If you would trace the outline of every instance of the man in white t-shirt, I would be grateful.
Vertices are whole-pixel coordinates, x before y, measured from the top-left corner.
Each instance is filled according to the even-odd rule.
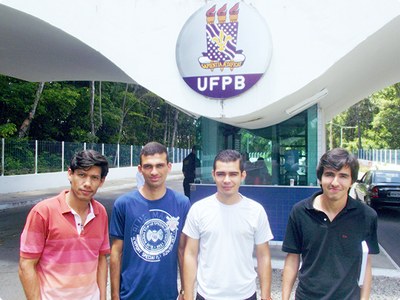
[[[183,281],[184,285],[182,292],[185,300],[218,300],[222,299],[239,300],[256,300],[256,278],[258,273],[260,283],[262,300],[271,300],[271,259],[268,241],[273,238],[267,215],[261,204],[244,196],[239,193],[239,186],[246,176],[241,155],[236,150],[223,150],[215,157],[212,174],[217,188],[217,193],[193,204],[187,217],[183,232],[188,237],[184,255]],[[255,248],[257,263],[257,272],[254,267],[253,254]],[[194,294],[194,286],[197,278],[197,295]]]

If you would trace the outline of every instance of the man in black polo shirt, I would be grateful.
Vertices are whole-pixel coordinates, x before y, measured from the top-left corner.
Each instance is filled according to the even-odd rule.
[[[357,159],[344,149],[336,148],[326,153],[321,157],[317,170],[317,174],[322,190],[311,197],[296,204],[291,211],[282,248],[287,254],[283,273],[282,294],[282,299],[288,300],[298,274],[299,282],[296,291],[296,300],[349,299],[369,299],[372,279],[371,260],[370,255],[365,255],[366,259],[365,275],[360,280],[360,273],[363,255],[362,246],[363,241],[368,246],[369,254],[379,254],[379,248],[377,240],[377,215],[375,211],[366,205],[351,198],[348,194],[350,188],[357,178],[359,166]],[[299,273],[300,259],[300,254],[302,263]]]

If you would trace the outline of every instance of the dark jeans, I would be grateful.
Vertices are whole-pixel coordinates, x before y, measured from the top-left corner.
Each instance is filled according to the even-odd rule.
[[[243,300],[257,300],[256,293],[255,293],[250,297]],[[205,298],[198,293],[197,292],[196,299],[197,300],[206,300]]]
[[[185,177],[183,181],[184,194],[189,198],[190,198],[190,183],[194,183],[194,181],[195,177]]]

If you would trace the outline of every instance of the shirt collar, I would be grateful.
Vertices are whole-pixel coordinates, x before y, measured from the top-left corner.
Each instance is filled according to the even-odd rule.
[[[314,193],[311,197],[306,200],[305,206],[307,210],[315,210],[315,208],[313,206],[314,199],[318,196],[322,194],[322,191],[317,191],[319,192]],[[348,195],[346,204],[342,211],[346,211],[349,210],[354,209],[356,208],[356,204],[354,199],[353,199]]]
[[[66,202],[66,194],[70,191],[68,190],[63,190],[58,196],[59,201],[62,215],[63,214],[67,213],[71,213],[71,209],[70,208]],[[97,205],[92,205],[96,203],[94,203],[94,199],[91,199],[89,203],[90,211],[90,213],[93,213],[94,215],[98,215],[99,211]]]

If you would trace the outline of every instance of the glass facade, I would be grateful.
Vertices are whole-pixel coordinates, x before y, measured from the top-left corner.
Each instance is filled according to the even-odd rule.
[[[197,154],[201,161],[201,166],[196,183],[213,183],[211,174],[213,161],[217,152],[223,149],[234,149],[242,153],[245,158],[245,167],[247,175],[245,185],[317,185],[316,171],[318,134],[317,105],[279,124],[264,128],[253,130],[243,129],[204,118],[199,119],[197,141],[200,148]]]

